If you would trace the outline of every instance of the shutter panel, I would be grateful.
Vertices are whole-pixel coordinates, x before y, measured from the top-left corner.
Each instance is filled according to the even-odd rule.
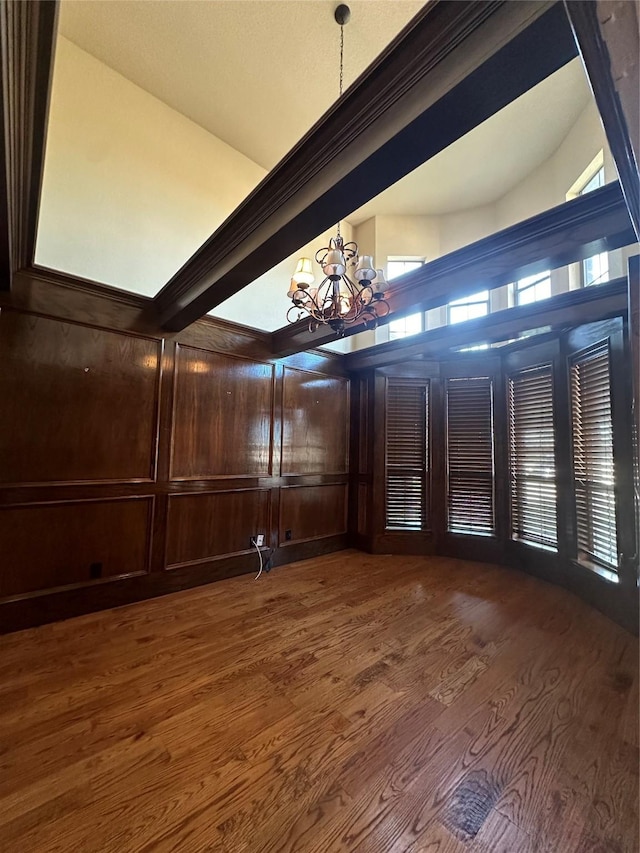
[[[488,377],[476,378],[448,379],[447,384],[447,451],[448,473],[448,528],[449,532],[483,535],[493,534],[495,529],[494,516],[494,471],[493,448],[492,383]]]
[[[387,388],[386,464],[386,528],[405,530],[425,530],[427,525],[427,459],[428,385],[405,384],[389,381]]]
[[[555,435],[553,417],[553,395],[552,366],[548,364],[518,372],[509,379],[509,442],[511,501],[511,535],[514,539],[557,551],[556,477],[555,464]]]
[[[571,368],[571,401],[574,485],[575,491],[578,559],[596,563],[616,571],[618,561],[613,452],[613,430],[611,406],[610,367],[608,343],[604,342],[574,361]]]

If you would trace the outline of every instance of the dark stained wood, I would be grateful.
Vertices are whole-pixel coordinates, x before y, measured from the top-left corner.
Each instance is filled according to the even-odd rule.
[[[250,544],[250,537],[260,534],[267,536],[265,544],[270,545],[270,490],[222,491],[208,494],[170,495],[168,501],[166,568],[208,561],[215,557],[255,551]]]
[[[175,479],[201,479],[220,476],[271,475],[271,454],[274,395],[274,366],[189,347],[177,346],[176,351],[173,433],[171,476]]]
[[[625,277],[594,288],[585,288],[556,296],[550,301],[542,301],[497,312],[463,323],[441,327],[398,340],[355,351],[345,355],[345,365],[350,371],[400,364],[405,374],[414,366],[416,370],[419,363],[407,363],[408,359],[424,358],[451,357],[453,348],[468,346],[478,343],[509,340],[517,337],[520,332],[545,326],[561,329],[569,324],[587,323],[607,316],[624,315],[626,311],[627,293],[627,281]]]
[[[167,336],[145,319],[147,299],[50,271],[31,269],[16,275],[11,293],[0,294],[0,354],[5,368],[0,373],[0,512],[11,529],[11,551],[0,549],[0,570],[10,586],[0,587],[15,598],[0,603],[0,633],[146,598],[257,570],[257,555],[250,553],[249,536],[263,532],[272,546],[279,542],[280,486],[302,484],[309,494],[325,485],[347,488],[346,457],[340,473],[322,473],[336,466],[328,445],[311,455],[313,472],[280,476],[284,369],[313,383],[328,379],[321,398],[328,412],[348,411],[348,381],[339,356],[323,352],[302,353],[278,363],[270,358],[269,335],[209,317],[176,336]],[[346,547],[348,536],[331,525],[326,535],[291,545],[273,556],[276,565]],[[287,402],[305,422],[315,423],[313,394],[304,392],[296,404],[294,383],[287,388]],[[131,514],[111,506],[145,504],[145,527],[134,543],[129,531]],[[114,541],[105,581],[97,578],[99,558],[88,558]],[[349,418],[343,418],[337,442],[339,457],[345,454]],[[61,531],[42,534],[39,527],[59,524]],[[143,571],[137,556],[141,540],[145,555]]]
[[[598,0],[564,0],[564,4],[601,117],[637,238],[640,239],[640,134],[638,101],[640,94],[640,20],[637,2],[626,0]]]
[[[546,2],[449,2],[438,0],[425,6],[400,34],[175,275],[153,301],[164,328],[180,330],[254,280],[323,231],[449,145],[576,56],[576,48],[562,5]]]
[[[58,10],[58,0],[5,0],[0,6],[0,127],[0,280],[0,290],[9,288],[14,273],[33,263],[42,178]]]
[[[19,484],[54,482],[148,480],[154,478],[161,349],[159,341],[3,310],[0,314],[0,462],[0,482]]]
[[[438,851],[442,853],[635,853],[638,848],[638,641],[567,592],[511,570],[449,559],[382,557],[347,552],[276,570],[256,583],[248,577],[0,639],[0,834],[8,851],[80,850],[91,853],[115,850],[292,853]]]
[[[453,299],[465,297],[482,288],[495,288],[541,271],[558,268],[605,251],[633,244],[636,238],[619,184],[614,183],[565,203],[425,264],[404,276],[386,293],[392,311],[381,323],[389,322],[393,317],[440,307]],[[307,324],[301,322],[273,332],[273,352],[280,356],[311,346],[318,346],[335,339],[335,334],[327,326],[310,333]],[[364,326],[357,324],[347,328],[346,336],[361,332]]]
[[[293,486],[280,488],[279,545],[284,547],[290,542],[299,542],[344,533],[347,529],[347,484],[336,484],[313,487],[305,486]],[[287,531],[291,531],[291,538],[287,540]]]
[[[287,474],[346,473],[348,468],[349,414],[349,382],[345,379],[284,367],[282,402],[282,451],[281,474]]]
[[[0,541],[2,545],[0,561],[0,598],[73,584],[86,584],[94,580],[148,571],[152,498],[113,500],[36,504],[0,508]]]

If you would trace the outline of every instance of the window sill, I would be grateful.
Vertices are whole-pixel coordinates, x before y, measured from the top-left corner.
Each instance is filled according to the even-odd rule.
[[[574,566],[582,570],[586,570],[600,577],[604,580],[610,583],[618,584],[620,581],[618,574],[612,570],[586,560],[573,559],[571,562]]]

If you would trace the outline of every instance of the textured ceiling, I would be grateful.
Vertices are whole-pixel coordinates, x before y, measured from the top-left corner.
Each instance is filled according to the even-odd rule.
[[[336,0],[177,0],[62,0],[59,31],[71,41],[165,103],[180,112],[268,170],[273,167],[338,97],[339,29],[333,17]],[[351,84],[424,4],[422,0],[350,0],[352,17],[345,29],[345,86]]]

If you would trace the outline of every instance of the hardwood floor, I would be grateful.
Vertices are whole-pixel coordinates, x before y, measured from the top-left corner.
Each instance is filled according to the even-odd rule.
[[[373,556],[348,551],[278,569],[254,583],[252,575],[0,638],[0,850],[10,853],[117,851],[260,853],[356,851],[371,853],[486,853],[635,853],[638,849],[638,640],[568,593],[515,571],[451,559]]]

